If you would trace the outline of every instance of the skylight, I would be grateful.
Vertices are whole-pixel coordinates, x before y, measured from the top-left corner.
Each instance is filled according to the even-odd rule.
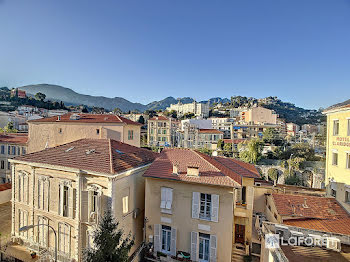
[[[68,152],[74,149],[74,146],[71,147],[65,150],[65,152]]]
[[[115,149],[116,152],[120,154],[124,154],[125,153],[117,149]]]

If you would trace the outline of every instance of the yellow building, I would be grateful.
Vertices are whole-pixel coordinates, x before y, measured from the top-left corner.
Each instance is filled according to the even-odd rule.
[[[326,177],[325,182],[328,195],[334,196],[343,207],[350,213],[350,100],[327,108],[324,112],[327,116],[327,139],[326,162]]]
[[[252,221],[254,190],[254,179],[260,177],[254,166],[234,159],[219,157],[211,157],[192,150],[184,149],[165,149],[144,174],[146,178],[145,193],[145,200],[146,242],[152,243],[154,253],[160,252],[167,256],[190,256],[192,261],[232,261],[238,252],[239,258],[249,252],[252,241]]]
[[[148,150],[132,146],[111,139],[82,139],[67,144],[11,159],[12,171],[12,241],[19,244],[43,257],[47,255],[53,257],[55,248],[55,236],[53,232],[48,226],[53,227],[57,234],[58,261],[82,261],[82,251],[87,247],[93,247],[92,233],[105,210],[110,207],[113,215],[120,224],[126,234],[131,233],[135,238],[135,245],[131,251],[132,254],[139,246],[143,240],[144,204],[144,179],[142,175],[154,159],[156,154]],[[24,226],[42,224],[43,225],[21,233],[19,229]]]
[[[53,147],[74,141],[82,138],[101,139],[111,139],[135,146],[140,147],[140,134],[141,124],[117,115],[107,114],[73,114],[69,113],[64,115],[28,121],[29,126],[28,145],[28,153],[39,151],[49,147]]]

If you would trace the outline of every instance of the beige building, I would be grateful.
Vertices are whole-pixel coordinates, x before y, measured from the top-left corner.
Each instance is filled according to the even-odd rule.
[[[272,110],[261,107],[253,107],[249,109],[249,110],[241,112],[241,121],[248,123],[255,124],[269,124],[276,125],[277,123],[277,119],[278,115]]]
[[[145,173],[146,181],[145,191],[146,241],[152,243],[154,253],[160,252],[167,256],[180,256],[188,254],[192,261],[231,261],[235,256],[237,250],[241,250],[244,254],[249,253],[252,237],[252,219],[254,192],[254,179],[260,176],[254,166],[233,159],[220,157],[211,157],[192,150],[180,149],[165,149]]]
[[[350,101],[348,100],[343,103],[335,105],[325,110],[324,112],[327,116],[327,137],[326,160],[326,177],[325,182],[328,195],[336,198],[349,213],[350,211]]]
[[[27,143],[28,135],[19,133],[11,133],[7,134],[0,134],[0,184],[2,183],[11,181],[11,168],[10,164],[9,159],[20,155],[26,154],[27,148]]]
[[[42,258],[49,256],[53,256],[55,248],[55,239],[53,231],[45,225],[52,226],[57,233],[58,241],[58,255],[59,261],[82,261],[82,251],[88,247],[93,247],[92,233],[107,207],[111,207],[112,213],[126,234],[131,233],[135,238],[135,245],[130,253],[137,249],[143,240],[144,200],[144,179],[142,175],[154,159],[156,154],[148,150],[132,146],[111,139],[82,139],[67,144],[11,159],[12,165],[12,241],[23,246],[29,251],[34,251]],[[19,228],[29,225],[38,225],[43,225],[20,233]]]
[[[140,147],[140,130],[141,124],[132,121],[117,115],[107,114],[66,114],[64,115],[28,121],[29,127],[28,152],[34,152],[71,142],[81,138],[102,139],[112,139],[135,146]]]
[[[246,139],[257,138],[261,138],[263,137],[263,133],[266,129],[270,128],[274,128],[278,131],[280,127],[279,125],[261,124],[243,124],[231,123],[231,139]]]
[[[148,146],[169,146],[173,147],[177,145],[176,134],[176,132],[179,126],[179,121],[163,116],[155,116],[148,120],[148,128],[147,132],[148,142]]]
[[[197,149],[202,148],[206,148],[212,150],[216,150],[218,141],[223,138],[223,132],[215,129],[200,129],[193,125],[185,125],[182,131],[178,131],[177,133],[178,147],[183,148]]]

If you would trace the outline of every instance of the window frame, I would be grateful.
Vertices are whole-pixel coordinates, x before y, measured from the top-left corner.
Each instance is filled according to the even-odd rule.
[[[338,166],[339,155],[337,151],[333,151],[332,154],[332,165],[334,166]]]
[[[210,260],[210,236],[209,234],[199,233],[198,238],[198,258],[200,262],[209,262]],[[206,252],[203,251],[208,251],[207,256],[206,258]],[[201,244],[202,246],[202,252],[203,250],[202,254],[201,253]],[[207,249],[204,248],[207,247]],[[202,258],[201,255],[203,256]]]
[[[128,140],[134,140],[134,130],[128,130]]]
[[[333,122],[333,136],[338,136],[339,134],[340,124],[338,119],[334,119]]]
[[[200,193],[200,205],[199,214],[199,218],[205,220],[211,220],[212,210],[212,194],[202,193]],[[204,199],[202,199],[202,196],[204,196]],[[210,199],[209,201],[209,197],[210,195]],[[203,210],[202,212],[202,208],[203,206]]]
[[[171,231],[172,231],[170,226],[162,225],[161,228],[161,251],[166,254],[170,254],[171,250]],[[167,249],[163,249],[163,245],[165,248]],[[165,235],[165,239],[164,237]]]

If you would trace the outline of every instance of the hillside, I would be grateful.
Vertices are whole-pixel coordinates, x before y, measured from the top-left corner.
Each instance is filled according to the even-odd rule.
[[[46,94],[47,99],[63,101],[66,104],[79,105],[83,104],[91,107],[95,106],[98,107],[102,107],[109,110],[112,110],[117,107],[124,111],[135,110],[143,111],[147,109],[146,106],[139,103],[133,103],[121,97],[109,98],[101,96],[92,96],[88,95],[80,94],[68,88],[56,85],[44,84],[40,84],[36,85],[31,85],[19,87],[19,89],[24,90],[28,93],[33,95],[39,92]]]
[[[177,103],[179,99],[183,103],[189,103],[194,101],[194,99],[189,97],[177,98],[171,97],[171,96],[159,101],[155,101],[145,105],[138,103],[134,103],[120,97],[111,98],[100,96],[95,96],[80,94],[68,88],[56,85],[43,84],[42,84],[19,87],[19,89],[25,90],[30,94],[35,94],[39,92],[44,93],[48,99],[56,101],[62,101],[67,105],[86,105],[90,107],[102,107],[108,110],[112,110],[117,107],[124,111],[124,112],[136,110],[142,112],[146,110],[164,110],[171,104]],[[251,97],[237,96],[233,96],[230,98],[225,98],[215,97],[205,101],[200,102],[205,103],[210,102],[210,105],[221,104],[227,109],[239,107],[250,107],[254,105],[259,105],[273,110],[288,122],[293,122],[301,125],[307,123],[317,123],[324,120],[323,116],[320,111],[300,108],[291,103],[282,101],[276,97],[268,97],[259,99]]]

